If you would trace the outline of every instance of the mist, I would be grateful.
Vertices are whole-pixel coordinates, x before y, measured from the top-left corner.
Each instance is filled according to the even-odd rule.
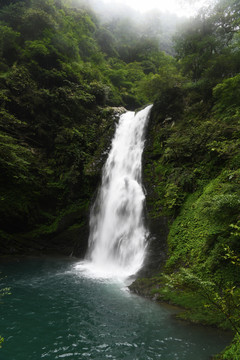
[[[100,24],[106,29],[110,31],[112,35],[119,39],[124,40],[126,44],[134,38],[154,39],[160,50],[164,51],[168,54],[173,55],[174,53],[172,39],[179,25],[185,22],[188,18],[180,17],[173,13],[169,13],[163,12],[158,9],[151,10],[144,12],[140,12],[125,4],[120,2],[118,3],[107,3],[101,0],[73,0],[71,6],[84,8],[93,12],[94,16],[96,16]]]

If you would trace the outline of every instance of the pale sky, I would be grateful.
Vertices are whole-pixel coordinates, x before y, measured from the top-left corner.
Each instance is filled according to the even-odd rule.
[[[195,14],[197,9],[201,8],[205,4],[209,2],[209,0],[200,0],[194,1],[196,6],[189,5],[189,1],[179,0],[105,0],[106,3],[112,3],[110,4],[118,3],[125,4],[141,12],[145,12],[153,9],[157,9],[163,12],[167,12],[176,14],[180,16],[185,16],[189,17]]]

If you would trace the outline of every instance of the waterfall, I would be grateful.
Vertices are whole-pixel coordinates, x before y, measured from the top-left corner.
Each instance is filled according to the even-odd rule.
[[[90,216],[90,225],[89,248],[87,257],[91,264],[96,270],[109,275],[129,276],[137,272],[143,264],[146,246],[148,232],[144,225],[143,212],[143,208],[145,197],[141,182],[142,163],[142,154],[144,146],[145,130],[152,104],[136,114],[129,111],[121,115],[112,143],[108,158],[103,169],[102,179],[102,183],[95,202],[92,208]]]

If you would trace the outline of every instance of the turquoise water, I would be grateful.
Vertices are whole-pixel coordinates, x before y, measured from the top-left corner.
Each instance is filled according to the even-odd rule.
[[[48,259],[33,258],[1,261],[0,271],[7,277],[2,282],[11,287],[12,295],[5,297],[0,307],[1,318],[0,323],[0,333],[5,339],[4,345],[0,352],[0,360],[39,360],[43,359],[90,360],[116,359],[133,360],[207,360],[212,355],[222,350],[230,340],[228,335],[212,329],[189,325],[174,319],[170,310],[128,292],[126,286],[122,282],[99,279],[88,277],[75,268],[77,261],[66,259]]]

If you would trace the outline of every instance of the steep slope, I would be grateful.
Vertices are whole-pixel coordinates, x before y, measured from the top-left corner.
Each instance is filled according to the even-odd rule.
[[[150,257],[154,254],[155,266],[151,267],[151,260],[146,260],[146,267],[142,273],[143,277],[137,280],[131,287],[134,292],[162,301],[167,301],[182,306],[187,310],[179,316],[192,321],[215,325],[234,330],[236,339],[232,347],[223,355],[224,359],[237,359],[239,355],[239,347],[240,315],[239,311],[240,297],[240,261],[239,252],[240,226],[239,213],[240,209],[239,134],[240,129],[239,74],[239,21],[238,15],[239,5],[238,1],[220,1],[211,11],[187,26],[178,36],[176,43],[178,62],[183,78],[173,86],[158,88],[153,109],[145,155],[145,168],[144,172],[146,188],[148,192],[147,205],[150,227],[152,226],[153,239],[150,245]],[[159,230],[155,231],[157,223],[163,230],[163,236],[158,238]]]
[[[102,165],[115,128],[116,114],[122,111],[114,108],[122,106],[131,110],[144,105],[148,100],[142,91],[144,80],[157,74],[160,65],[171,61],[159,49],[154,37],[148,36],[145,40],[135,31],[119,25],[112,34],[109,27],[101,24],[92,10],[82,6],[71,7],[71,3],[60,0],[15,0],[0,3],[0,101],[1,105],[0,120],[0,191],[1,195],[0,218],[0,250],[2,254],[58,252],[68,254],[83,255],[87,246],[88,218],[89,205],[97,188]],[[123,39],[130,37],[126,47]]]

